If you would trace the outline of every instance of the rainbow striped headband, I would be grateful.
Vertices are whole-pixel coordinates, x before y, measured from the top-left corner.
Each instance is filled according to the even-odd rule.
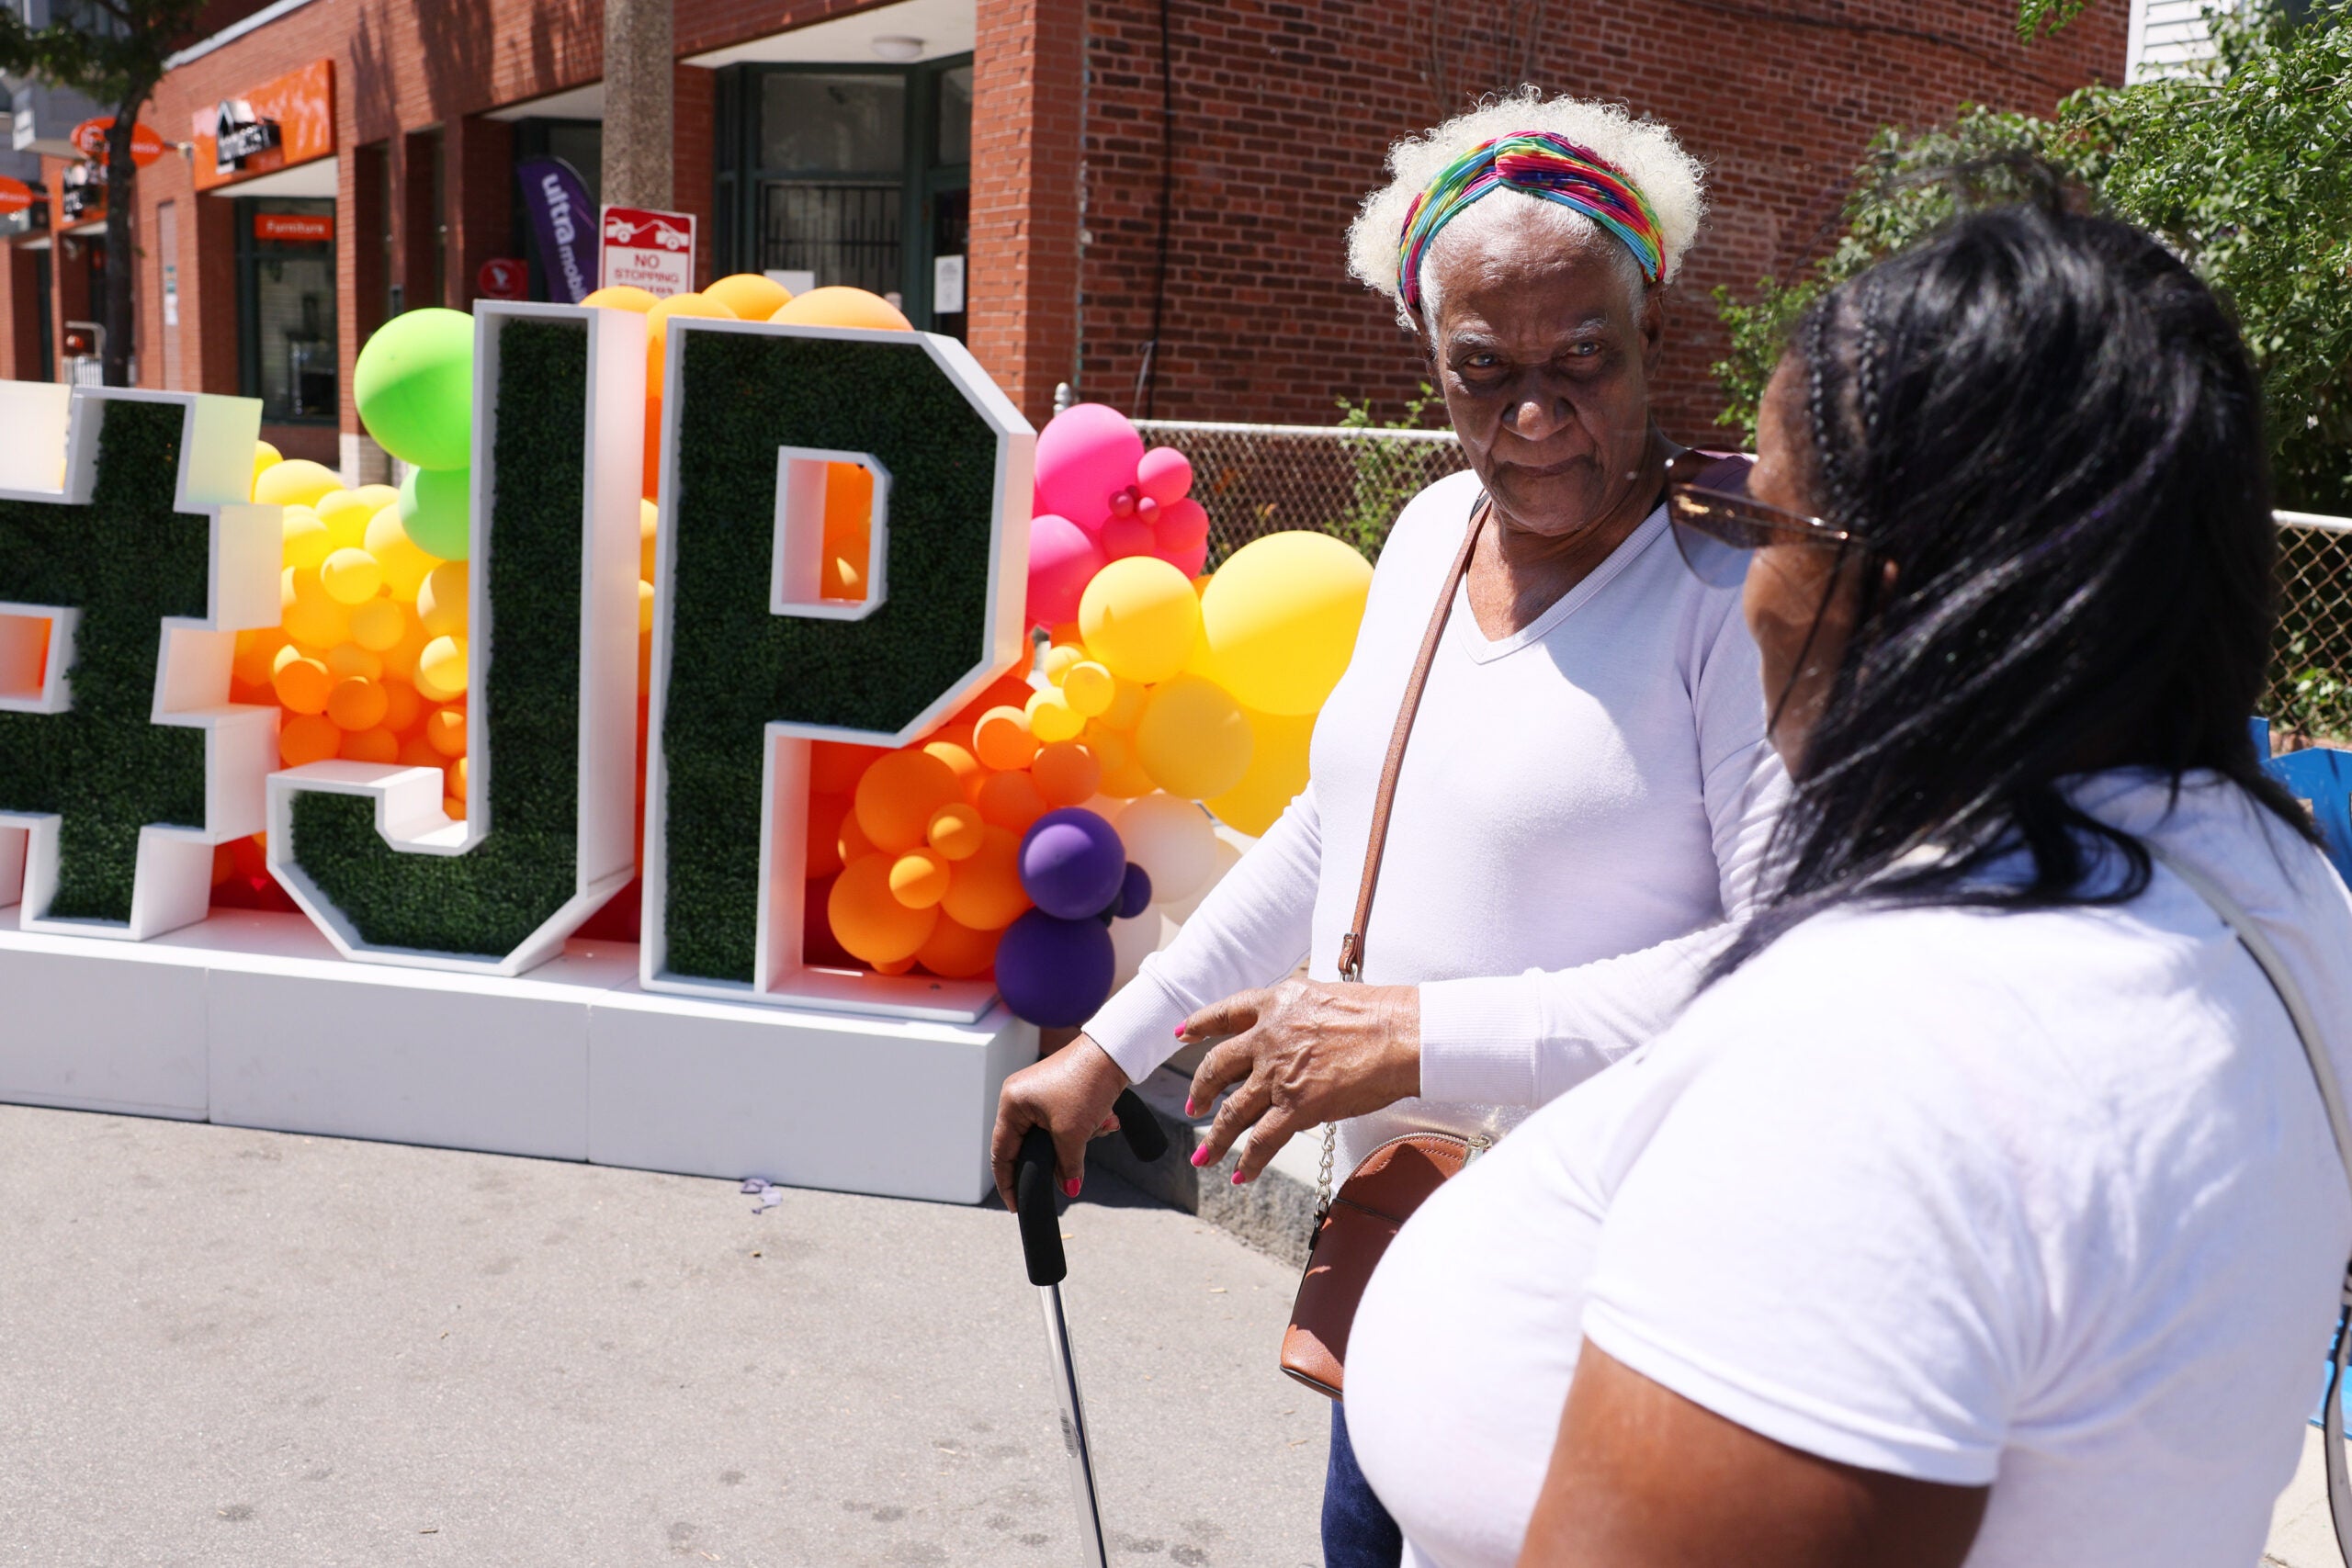
[[[1450,164],[1416,197],[1399,236],[1398,294],[1407,308],[1419,310],[1420,264],[1445,224],[1479,199],[1503,186],[1573,209],[1600,224],[1625,243],[1650,281],[1663,281],[1664,259],[1662,236],[1657,215],[1645,195],[1618,170],[1593,152],[1554,132],[1529,131],[1505,135],[1477,145]]]

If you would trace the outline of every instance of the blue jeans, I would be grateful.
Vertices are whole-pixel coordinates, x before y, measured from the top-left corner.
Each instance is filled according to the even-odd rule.
[[[1321,1519],[1321,1533],[1326,1568],[1399,1568],[1403,1547],[1402,1532],[1372,1489],[1356,1461],[1348,1434],[1342,1404],[1334,1400],[1328,1470]]]

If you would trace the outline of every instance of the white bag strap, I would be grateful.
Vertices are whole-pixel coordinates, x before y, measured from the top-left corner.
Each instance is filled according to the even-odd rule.
[[[2348,1184],[2352,1182],[2352,1125],[2334,1064],[2322,1048],[2313,1014],[2276,948],[2238,902],[2205,873],[2143,839],[2152,856],[2200,897],[2232,931],[2266,976],[2291,1021],[2323,1102]],[[2328,1500],[2340,1555],[2352,1565],[2352,1475],[2347,1472],[2342,1396],[2352,1360],[2352,1264],[2348,1264],[2330,1356],[2323,1416]]]

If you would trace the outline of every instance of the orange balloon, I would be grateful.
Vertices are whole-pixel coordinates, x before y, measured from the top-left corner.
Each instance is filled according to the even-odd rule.
[[[1025,713],[1019,706],[1001,705],[987,709],[975,727],[974,739],[978,761],[990,769],[1006,771],[1027,768],[1037,753],[1038,744],[1029,729]]]
[[[731,320],[740,319],[725,303],[702,294],[688,292],[659,299],[647,311],[647,384],[649,398],[657,400],[665,395],[665,363],[668,323],[674,317]]]
[[[464,800],[455,797],[446,797],[443,803],[444,815],[453,821],[464,821],[467,818],[467,807]]]
[[[933,974],[946,978],[970,978],[986,972],[992,964],[1001,932],[976,931],[943,915],[916,957],[916,963]]]
[[[242,631],[237,634],[232,666],[235,678],[250,685],[268,685],[275,670],[275,655],[288,642],[283,628],[272,626]]]
[[[854,795],[854,813],[861,829],[876,848],[899,855],[922,843],[929,821],[941,807],[964,798],[954,770],[945,762],[922,750],[893,751],[877,760],[859,781]]]
[[[424,720],[424,737],[435,751],[445,758],[462,756],[467,752],[467,711],[461,706],[436,707]]]
[[[469,799],[468,759],[460,758],[451,761],[445,770],[446,790],[448,795],[459,799]]]
[[[379,728],[345,733],[342,739],[340,755],[343,760],[389,764],[397,762],[400,747],[399,739],[390,730]]]
[[[738,317],[747,321],[764,321],[791,299],[791,292],[761,273],[742,273],[725,276],[702,291],[705,297],[723,304]]]
[[[1099,790],[1102,769],[1091,750],[1078,741],[1062,741],[1041,747],[1030,771],[1042,797],[1052,807],[1075,807],[1092,797]]]
[[[940,905],[941,914],[974,931],[996,932],[1012,923],[1032,902],[1019,882],[1019,839],[1013,832],[992,825],[984,831],[982,842],[976,854],[951,866],[949,887]]]
[[[643,289],[631,286],[614,286],[593,290],[579,302],[585,306],[621,309],[642,314],[649,312],[657,302],[657,297]]]
[[[386,697],[386,710],[381,722],[386,728],[403,735],[415,728],[423,718],[423,703],[412,685],[404,682],[386,681],[379,685]]]
[[[922,750],[947,764],[956,778],[959,798],[968,798],[970,792],[977,787],[982,769],[967,745],[936,737],[922,746]]]
[[[865,772],[887,749],[852,743],[820,740],[812,743],[810,789],[819,794],[848,795],[853,793]]]
[[[322,713],[295,714],[284,720],[279,734],[279,753],[286,767],[296,767],[334,759],[339,754],[344,732]]]
[[[823,525],[820,597],[860,603],[868,598],[870,583],[871,519],[874,486],[872,471],[858,464],[828,464]]]
[[[390,701],[381,683],[361,677],[352,677],[337,682],[330,694],[325,707],[328,716],[339,727],[348,731],[372,730],[386,720]]]
[[[895,331],[913,331],[908,317],[880,296],[851,286],[824,286],[795,296],[768,318],[778,323],[865,328]]]
[[[841,868],[843,863],[840,847],[842,823],[851,809],[847,796],[811,794],[808,804],[806,876],[812,879],[825,876]]]
[[[939,915],[935,907],[910,908],[893,896],[890,884],[894,857],[876,852],[851,862],[835,880],[828,897],[828,920],[837,941],[854,956],[869,964],[890,964],[912,959],[934,929]]]
[[[1130,799],[1152,793],[1158,786],[1137,759],[1133,738],[1110,728],[1098,720],[1090,722],[1083,737],[1086,746],[1092,750],[1100,766],[1099,793],[1117,798]]]
[[[650,384],[645,415],[643,446],[641,500],[647,502],[658,502],[662,435],[663,423],[662,401],[657,382]]]
[[[879,852],[860,828],[854,808],[844,815],[840,826],[835,853],[843,864]]]
[[[931,847],[948,861],[961,861],[968,858],[979,849],[986,824],[977,808],[968,805],[958,804],[945,807],[935,814],[927,827],[926,839]]]
[[[271,682],[279,704],[294,715],[317,716],[325,711],[334,681],[323,660],[298,656],[280,664]]]
[[[982,782],[974,803],[986,824],[1018,834],[1023,832],[1050,808],[1031,774],[1023,770],[991,774]]]
[[[402,740],[395,760],[402,766],[441,768],[448,760],[439,752],[420,733]]]
[[[949,863],[945,857],[928,848],[917,848],[896,859],[889,871],[889,886],[892,896],[910,908],[928,908],[935,906],[946,892],[949,880]]]

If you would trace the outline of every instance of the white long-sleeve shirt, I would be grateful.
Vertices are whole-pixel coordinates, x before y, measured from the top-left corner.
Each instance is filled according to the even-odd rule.
[[[1726,916],[1743,913],[1786,778],[1768,742],[1757,655],[1733,590],[1708,589],[1682,565],[1661,509],[1532,624],[1500,642],[1486,639],[1460,592],[1426,689],[1402,768],[1365,947],[1364,981],[1419,986],[1422,1094],[1341,1127],[1342,1171],[1385,1139],[1423,1128],[1495,1135],[1660,1031],[1689,999]],[[1179,1022],[1200,1007],[1284,976],[1306,958],[1315,978],[1336,980],[1339,946],[1354,909],[1380,773],[1407,678],[1480,488],[1467,471],[1433,483],[1407,505],[1382,553],[1351,665],[1317,721],[1308,786],[1143,970],[1087,1024],[1088,1033],[1136,1081],[1172,1055]]]

